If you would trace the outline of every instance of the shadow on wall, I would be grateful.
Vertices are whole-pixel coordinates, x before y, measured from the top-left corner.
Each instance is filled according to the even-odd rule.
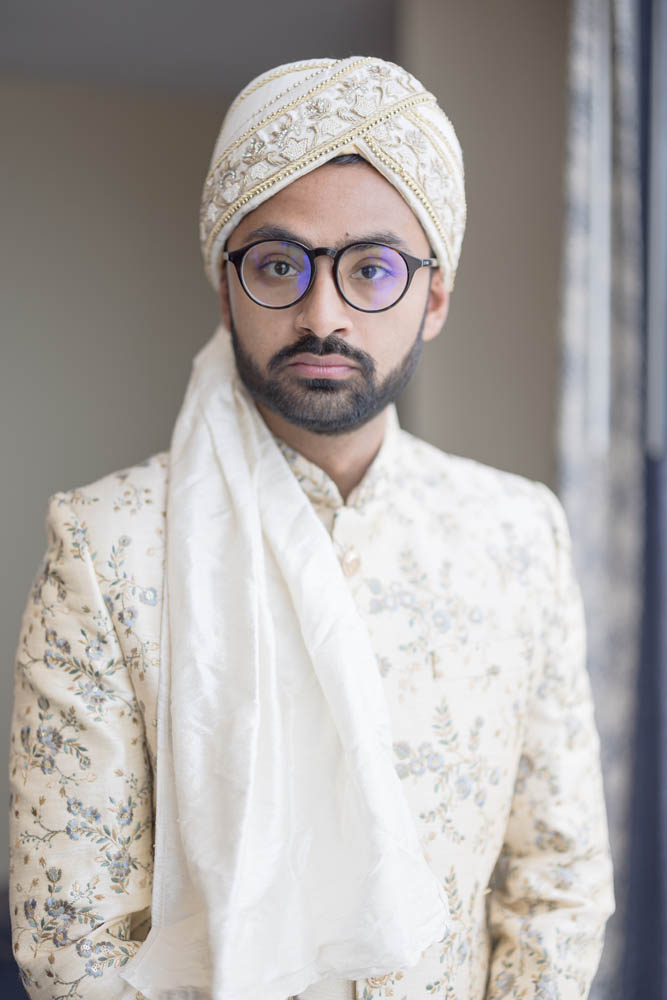
[[[4,1000],[27,1000],[27,995],[21,983],[17,965],[13,957],[11,939],[8,888],[3,888],[0,892],[0,997]]]

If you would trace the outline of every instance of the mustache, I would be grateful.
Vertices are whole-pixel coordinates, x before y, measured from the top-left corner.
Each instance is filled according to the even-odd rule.
[[[372,377],[375,373],[375,363],[370,356],[352,347],[342,339],[333,334],[323,339],[319,338],[312,334],[306,334],[296,342],[283,348],[272,357],[268,365],[268,370],[272,372],[279,368],[284,362],[303,353],[308,353],[316,356],[337,355],[347,358],[357,363],[365,376]]]

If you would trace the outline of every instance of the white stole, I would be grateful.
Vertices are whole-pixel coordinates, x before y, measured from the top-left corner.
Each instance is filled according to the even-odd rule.
[[[198,355],[173,435],[169,461],[161,670],[158,705],[157,792],[152,930],[120,975],[150,1000],[197,997],[224,1000],[284,1000],[326,977],[354,980],[381,975],[416,964],[427,947],[445,934],[449,917],[445,893],[426,861],[392,758],[388,711],[369,634],[355,607],[329,537],[236,374],[228,332],[221,327]]]

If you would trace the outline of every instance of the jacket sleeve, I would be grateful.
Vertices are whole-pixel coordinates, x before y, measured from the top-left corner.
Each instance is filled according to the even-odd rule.
[[[613,885],[599,754],[599,744],[586,665],[586,641],[582,600],[573,569],[569,531],[562,506],[551,491],[539,484],[548,512],[555,553],[548,556],[547,571],[553,579],[552,603],[544,609],[545,655],[531,695],[517,779],[503,849],[489,901],[489,921],[494,944],[486,996],[488,1000],[555,998],[567,1000],[586,996],[599,962],[606,920],[614,910]]]
[[[143,735],[143,721],[113,624],[97,583],[86,527],[73,511],[67,494],[56,494],[50,499],[47,521],[49,544],[25,608],[16,659],[10,755],[10,899],[13,948],[27,994],[34,1000],[133,1000],[141,996],[119,978],[119,970],[139,948],[150,911],[152,867],[152,772]]]

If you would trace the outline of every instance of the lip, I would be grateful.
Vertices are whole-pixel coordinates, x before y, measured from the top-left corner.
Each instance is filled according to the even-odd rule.
[[[304,354],[294,357],[287,366],[297,374],[310,378],[345,378],[358,369],[358,366],[351,362],[346,358],[336,355],[319,356]]]

